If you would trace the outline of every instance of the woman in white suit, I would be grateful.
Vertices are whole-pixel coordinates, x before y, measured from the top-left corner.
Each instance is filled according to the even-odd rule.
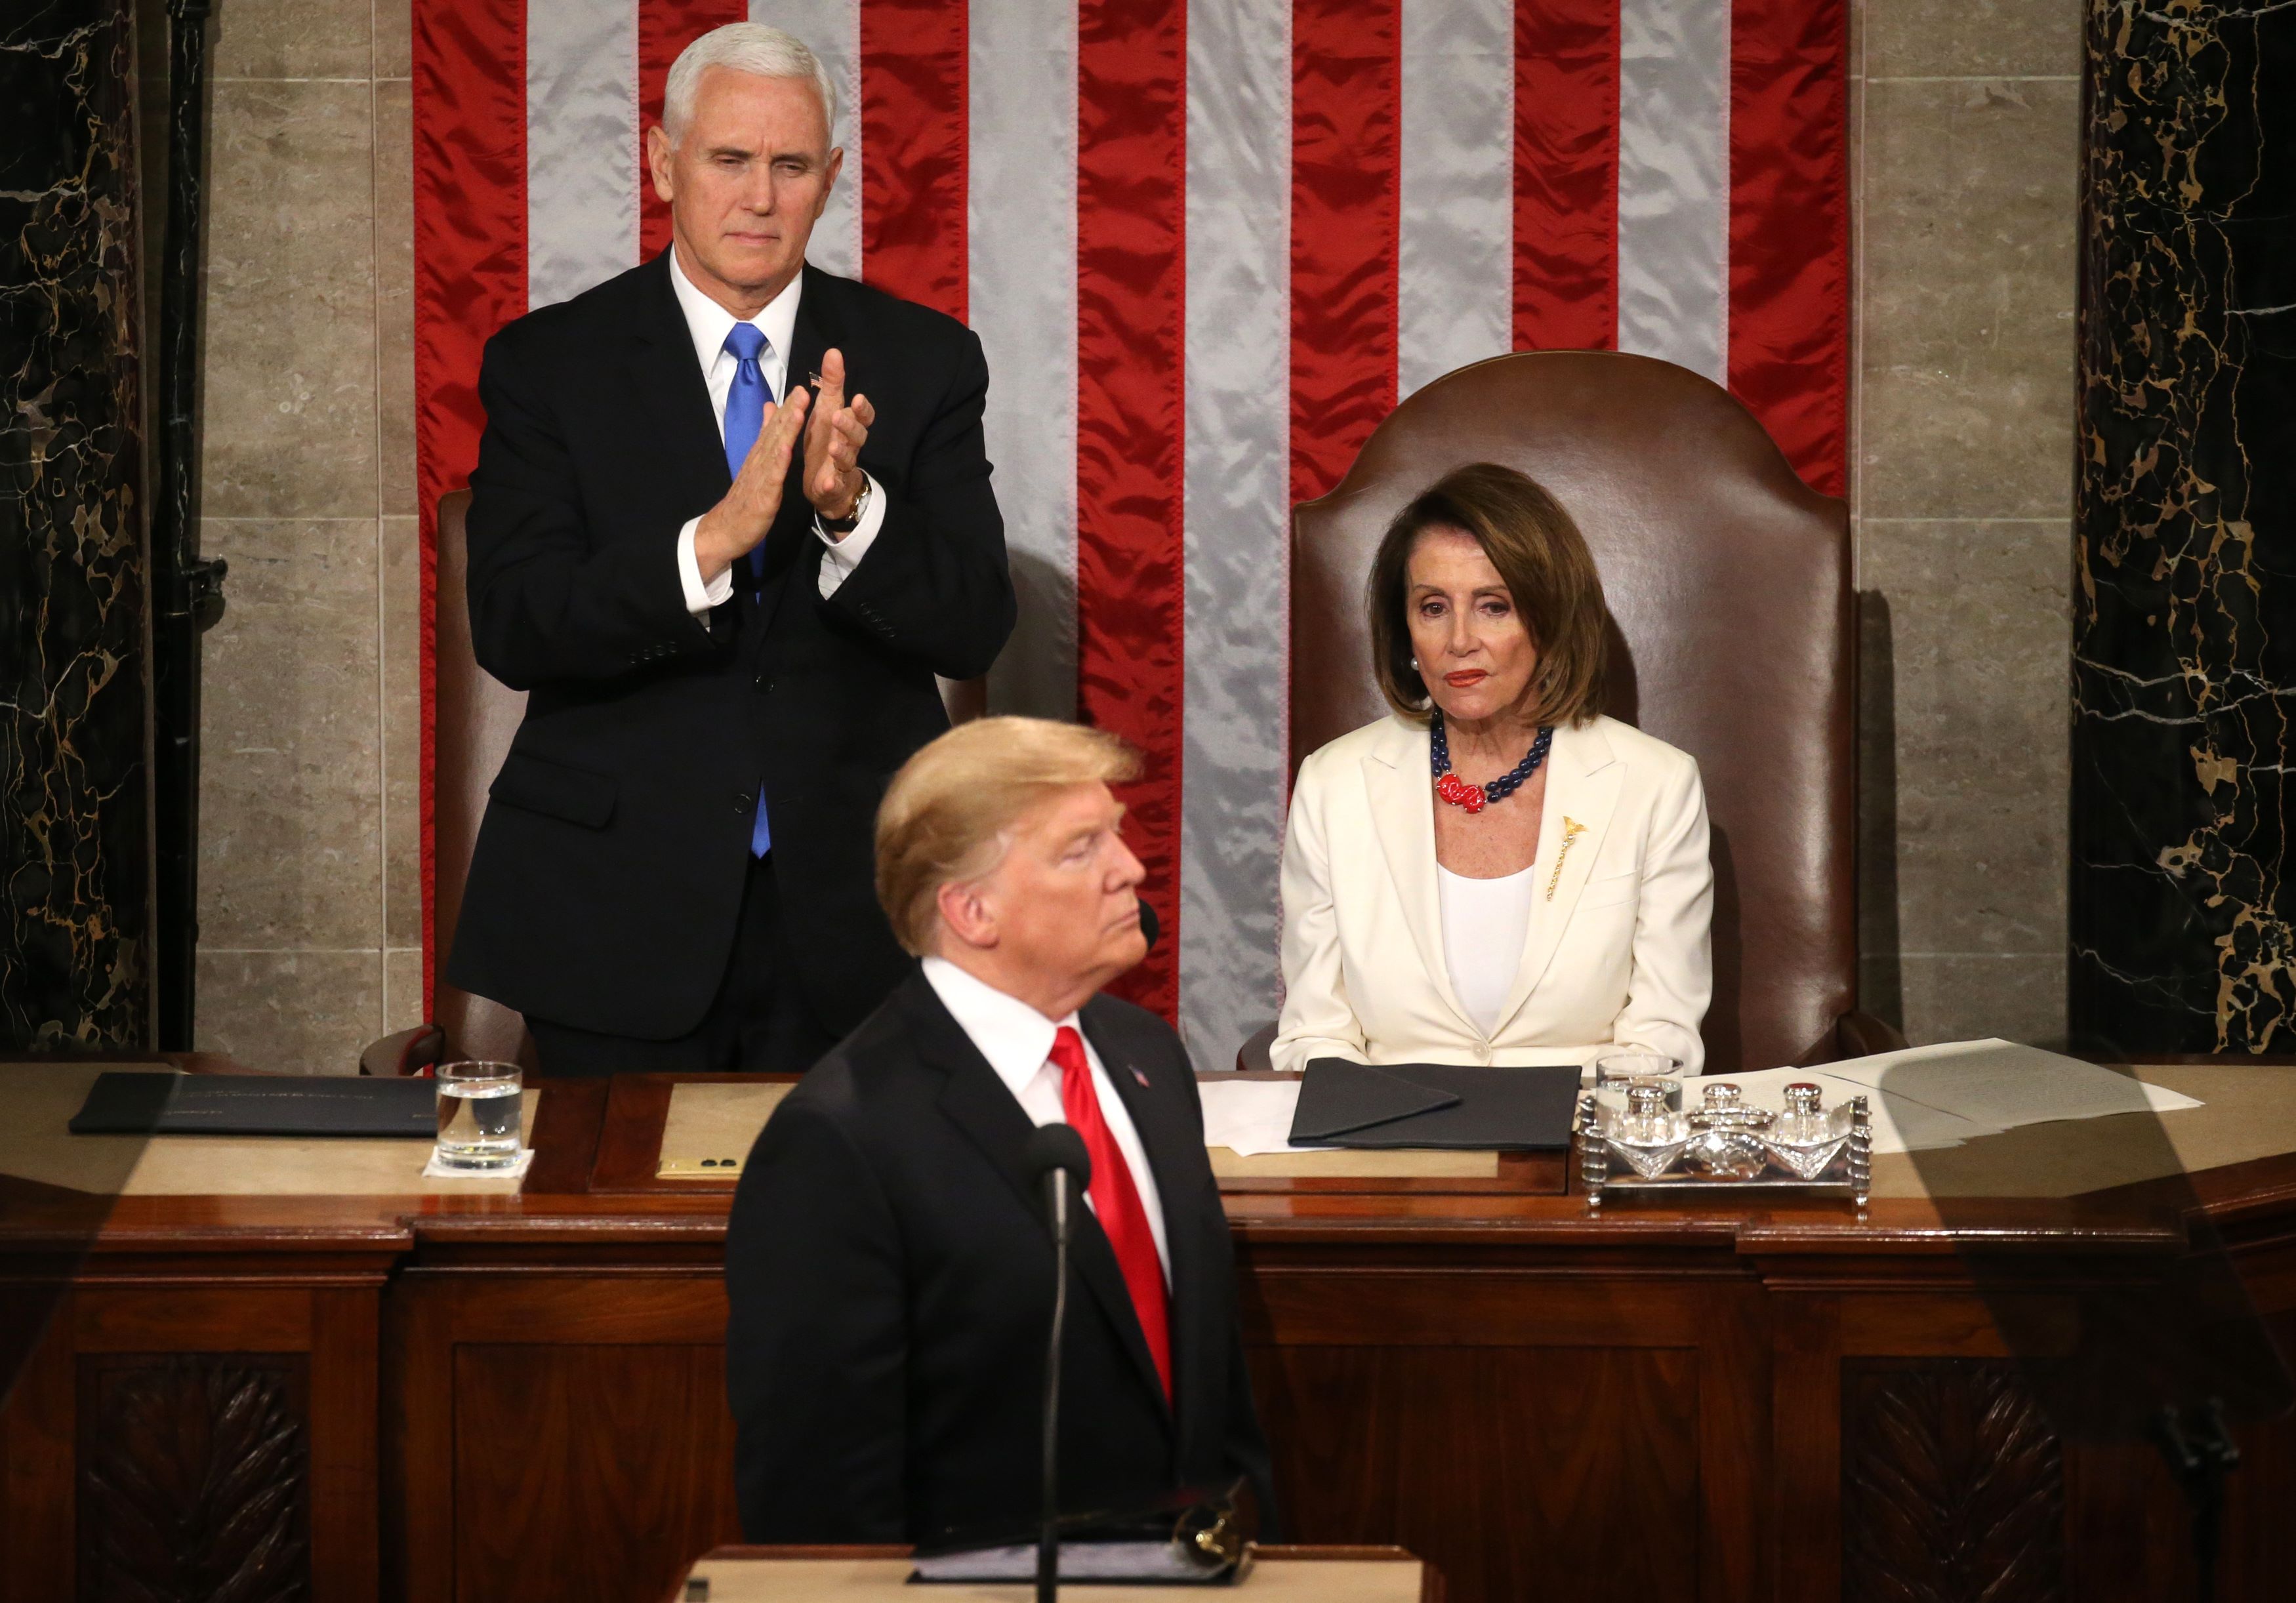
[[[1504,466],[1479,463],[1453,471],[1413,502],[1391,524],[1374,559],[1366,594],[1376,675],[1393,714],[1323,747],[1302,764],[1292,798],[1282,868],[1283,1005],[1270,1056],[1275,1067],[1298,1070],[1319,1056],[1375,1063],[1520,1064],[1589,1059],[1615,1049],[1662,1053],[1693,1075],[1703,1067],[1701,1023],[1710,1000],[1712,879],[1703,789],[1691,757],[1599,712],[1607,609],[1592,558],[1569,515],[1534,481]]]

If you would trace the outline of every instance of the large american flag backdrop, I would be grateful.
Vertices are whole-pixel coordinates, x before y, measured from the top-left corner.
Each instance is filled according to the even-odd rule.
[[[987,429],[1023,618],[990,683],[994,708],[1082,718],[1127,736],[1147,757],[1130,830],[1167,936],[1128,989],[1181,1023],[1201,1065],[1219,1066],[1276,1005],[1276,862],[1286,800],[1287,535],[1291,506],[1328,490],[1396,401],[1451,368],[1513,348],[1611,348],[1669,358],[1726,384],[1759,416],[1810,484],[1839,495],[1844,478],[1848,302],[1844,0],[414,0],[419,482],[424,508],[424,876],[430,868],[429,625],[436,500],[467,479],[483,420],[474,389],[481,342],[505,320],[576,293],[666,247],[668,215],[642,178],[641,145],[677,50],[707,28],[750,16],[805,38],[840,83],[843,176],[812,242],[813,261],[962,317],[981,335],[991,367]]]

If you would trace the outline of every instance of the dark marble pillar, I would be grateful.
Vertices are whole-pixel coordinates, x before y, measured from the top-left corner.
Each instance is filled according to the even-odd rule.
[[[146,576],[141,457],[133,0],[48,0],[0,8],[0,1048],[144,1046],[152,1029]]]
[[[2296,5],[2088,0],[2075,573],[2070,1018],[2076,1035],[2143,1052],[2296,1051],[2296,878],[2288,768],[2296,759]]]

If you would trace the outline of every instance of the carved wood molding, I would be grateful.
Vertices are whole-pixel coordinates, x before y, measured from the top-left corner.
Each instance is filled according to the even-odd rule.
[[[309,1585],[308,1377],[302,1355],[186,1354],[85,1355],[79,1372],[77,1591],[80,1603],[289,1603],[307,1598]]]
[[[2064,1598],[2064,1483],[2060,1445],[2013,1362],[1994,1359],[1845,1363],[1841,1394],[1842,1598],[1851,1603],[2046,1603]]]

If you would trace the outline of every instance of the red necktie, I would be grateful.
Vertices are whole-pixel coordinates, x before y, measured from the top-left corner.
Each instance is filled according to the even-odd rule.
[[[1081,1038],[1073,1026],[1059,1028],[1049,1059],[1062,1070],[1062,1095],[1067,1120],[1081,1135],[1092,1162],[1092,1179],[1088,1193],[1096,1217],[1115,1254],[1168,1403],[1171,1394],[1168,1296],[1153,1236],[1131,1171],[1105,1123]]]

